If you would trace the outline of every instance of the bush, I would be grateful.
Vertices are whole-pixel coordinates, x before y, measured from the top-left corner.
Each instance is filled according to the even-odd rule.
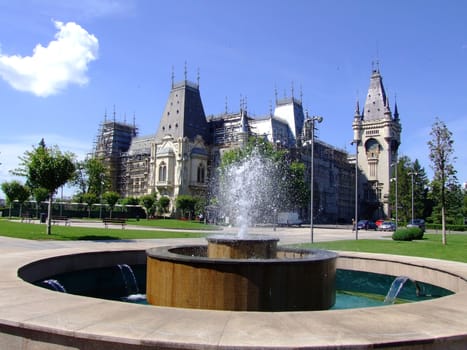
[[[423,230],[422,230],[418,228],[403,228],[395,231],[392,236],[392,239],[398,241],[409,241],[422,239],[424,234]]]

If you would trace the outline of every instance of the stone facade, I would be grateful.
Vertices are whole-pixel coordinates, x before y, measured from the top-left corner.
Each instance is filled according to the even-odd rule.
[[[262,137],[278,147],[289,149],[292,158],[306,164],[309,179],[311,166],[310,147],[311,132],[300,100],[293,97],[276,100],[275,110],[264,116],[249,117],[245,104],[240,105],[240,112],[206,116],[204,110],[198,84],[186,80],[172,85],[156,134],[138,138],[136,127],[122,123],[106,121],[102,124],[94,155],[102,157],[112,166],[112,186],[123,196],[139,197],[151,193],[170,198],[173,211],[176,197],[183,194],[203,197],[207,195],[209,183],[224,151],[244,145],[251,136]],[[390,164],[396,160],[398,146],[400,142],[400,126],[396,107],[393,117],[391,113],[379,71],[374,71],[371,77],[369,90],[364,111],[360,113],[358,103],[353,123],[354,139],[359,141],[358,158],[360,173],[359,183],[360,192],[359,196],[360,206],[366,210],[365,216],[371,218],[379,215],[378,210],[388,215],[388,200],[390,177]],[[350,222],[354,208],[354,188],[355,170],[347,152],[315,139],[314,169],[314,216],[316,221],[325,223]],[[303,220],[309,220],[310,208],[298,208]],[[109,143],[109,134],[125,141]]]
[[[360,173],[359,180],[359,198],[361,218],[386,218],[391,217],[391,209],[389,205],[389,197],[391,180],[397,181],[395,174],[395,166],[397,162],[398,148],[400,144],[401,125],[396,103],[394,109],[394,115],[391,111],[382,80],[379,70],[373,70],[364,108],[360,113],[358,100],[353,122],[354,142],[358,142],[358,164]]]

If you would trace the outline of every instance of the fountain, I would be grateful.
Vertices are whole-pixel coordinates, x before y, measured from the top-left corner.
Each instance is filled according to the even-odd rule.
[[[246,311],[273,311],[324,310],[334,306],[335,299],[336,254],[329,251],[277,248],[278,238],[269,236],[248,234],[248,229],[263,213],[272,213],[278,192],[276,182],[277,170],[273,161],[259,155],[257,150],[253,150],[252,154],[241,161],[223,168],[220,177],[220,189],[216,196],[222,204],[222,210],[239,228],[237,235],[214,235],[207,238],[208,245],[162,247],[147,249],[147,275],[146,292],[148,302],[154,305],[203,309]]]

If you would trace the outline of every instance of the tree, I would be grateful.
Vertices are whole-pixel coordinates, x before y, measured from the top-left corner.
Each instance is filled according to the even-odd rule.
[[[47,200],[49,195],[48,190],[44,188],[40,187],[32,189],[33,198],[35,199],[36,203],[36,217],[38,216],[38,212],[39,208],[42,204],[41,203]]]
[[[88,211],[88,217],[92,216],[91,215],[91,211],[92,205],[98,203],[99,199],[96,194],[89,192],[81,195],[81,199],[83,203],[86,203]]]
[[[110,209],[110,218],[112,218],[112,213],[114,209],[115,206],[120,198],[120,195],[117,193],[112,191],[108,191],[104,193],[102,197],[108,205]]]
[[[26,151],[23,157],[20,157],[21,162],[20,167],[14,171],[15,175],[25,176],[27,180],[26,184],[32,189],[43,188],[47,190],[49,194],[47,229],[47,234],[51,235],[51,223],[52,205],[53,197],[57,189],[73,178],[75,172],[74,155],[71,153],[62,153],[57,146],[50,148],[46,146],[43,138],[37,148],[33,148],[33,151]]]
[[[152,215],[154,212],[156,200],[156,195],[154,194],[147,194],[149,195],[145,195],[140,198],[140,203],[143,207],[145,211],[147,219],[149,219]]]
[[[179,195],[176,200],[176,207],[181,213],[183,217],[187,217],[187,215],[189,219],[191,219],[193,212],[194,212],[197,200],[195,197],[188,195]]]
[[[398,218],[400,221],[407,222],[412,218],[412,175],[413,177],[413,186],[414,218],[426,217],[425,211],[425,207],[427,200],[427,190],[428,182],[425,171],[420,165],[418,160],[413,161],[407,156],[400,156],[397,164],[398,198]],[[391,186],[389,199],[392,207],[395,208],[395,186]]]
[[[159,199],[157,204],[158,210],[162,215],[168,212],[169,207],[170,203],[170,198],[166,196],[161,196]]]
[[[13,201],[17,200],[20,204],[20,209],[19,216],[23,215],[22,214],[22,206],[25,201],[30,197],[30,192],[28,188],[15,180],[9,182],[3,182],[1,186],[2,190],[5,194],[7,198],[7,202],[9,205],[9,216],[11,219],[11,210]]]
[[[434,171],[434,179],[439,181],[440,185],[440,198],[441,210],[442,232],[442,241],[443,245],[447,245],[446,236],[446,185],[451,182],[456,182],[455,171],[453,164],[455,158],[453,155],[454,151],[452,134],[448,129],[445,123],[438,118],[436,118],[430,133],[431,138],[428,142],[429,150],[430,150],[429,157],[432,163],[432,167]]]
[[[106,167],[102,160],[98,158],[88,158],[83,161],[77,163],[77,168],[76,175],[73,181],[74,184],[79,188],[81,193],[94,193],[98,197],[109,188],[110,181],[108,176],[108,172]]]

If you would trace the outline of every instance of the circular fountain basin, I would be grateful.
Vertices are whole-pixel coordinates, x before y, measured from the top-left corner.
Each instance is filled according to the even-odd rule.
[[[239,238],[237,236],[221,234],[207,236],[208,245],[207,256],[210,258],[246,259],[270,259],[276,257],[277,245],[279,238],[262,235],[249,235]]]
[[[248,237],[249,244],[233,239],[215,236],[208,239],[209,245],[159,247],[147,249],[147,270],[146,293],[148,302],[153,305],[201,309],[244,311],[286,311],[327,310],[335,304],[335,286],[337,254],[329,251],[317,250],[276,248],[277,238],[262,240]],[[268,258],[258,257],[258,252],[264,253]],[[246,247],[247,252],[242,252],[239,247]],[[232,254],[243,258],[231,258]],[[253,241],[255,248],[251,248],[250,242]],[[249,258],[242,257],[251,255],[255,257]],[[215,252],[213,257],[208,251]]]

